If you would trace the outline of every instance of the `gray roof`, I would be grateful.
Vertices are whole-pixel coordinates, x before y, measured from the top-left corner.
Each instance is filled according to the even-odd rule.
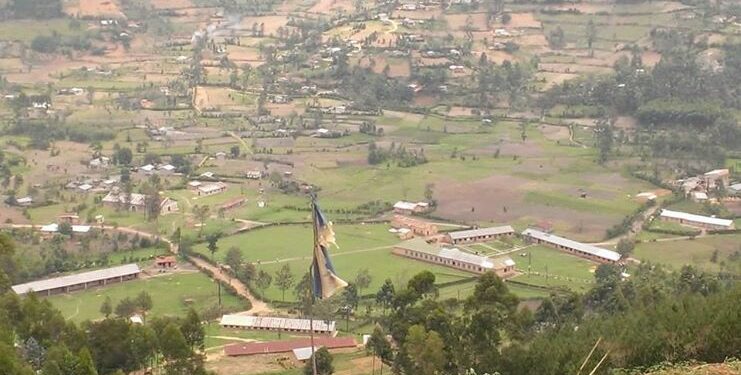
[[[112,278],[137,274],[141,272],[137,264],[129,264],[120,266],[70,275],[49,279],[36,281],[12,286],[13,291],[17,294],[22,295],[31,291],[40,292],[60,288],[77,285],[88,282],[98,281]]]
[[[529,228],[522,232],[522,235],[538,239],[552,244],[564,246],[573,249],[611,261],[618,261],[621,257],[620,253],[591,245],[582,243],[533,229]]]
[[[302,361],[304,361],[310,359],[312,354],[312,346],[308,346],[310,347],[298,348],[293,349],[293,353],[297,360]],[[314,346],[314,351],[317,351],[322,346]]]
[[[314,332],[335,332],[335,321],[314,320],[313,323],[308,319],[287,318],[279,317],[266,317],[242,315],[233,315],[223,315],[220,322],[221,326],[233,326],[253,328],[279,329],[288,330],[300,330],[309,331],[312,327]]]
[[[424,239],[414,238],[396,245],[397,248],[405,249],[429,254],[438,256],[442,258],[459,261],[489,269],[500,268],[507,266],[514,265],[514,262],[508,257],[489,258],[462,251],[456,248],[446,248],[427,243]]]
[[[490,269],[494,267],[494,265],[488,258],[477,255],[464,252],[459,250],[455,248],[441,248],[437,254],[439,257],[458,261],[479,266],[485,268]]]
[[[677,211],[662,209],[660,216],[665,217],[671,218],[712,225],[728,227],[730,228],[733,224],[733,220],[711,217],[693,214]]]
[[[514,229],[508,225],[506,226],[483,228],[467,230],[451,232],[449,234],[450,238],[454,240],[463,239],[481,236],[489,236],[500,235],[510,233],[514,233]]]

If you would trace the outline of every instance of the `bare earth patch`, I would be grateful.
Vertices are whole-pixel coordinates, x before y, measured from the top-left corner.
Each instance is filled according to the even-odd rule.
[[[115,0],[78,0],[76,6],[74,5],[66,6],[64,11],[71,16],[76,17],[104,17],[127,18],[121,10],[117,1]]]

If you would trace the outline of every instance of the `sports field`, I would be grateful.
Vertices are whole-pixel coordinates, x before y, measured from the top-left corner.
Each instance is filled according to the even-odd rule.
[[[531,284],[552,287],[566,287],[578,292],[583,292],[589,289],[594,282],[593,271],[599,264],[557,250],[542,246],[534,246],[510,255],[517,264],[516,268],[524,274],[514,278],[514,280]]]
[[[191,306],[201,313],[218,306],[218,297],[216,284],[202,273],[193,271],[173,274],[165,274],[143,279],[62,295],[50,297],[49,301],[68,319],[78,322],[103,318],[99,308],[107,296],[111,298],[114,307],[122,299],[126,297],[135,298],[142,290],[150,294],[154,303],[150,315],[161,316],[183,316]],[[243,301],[222,289],[222,306],[225,311],[238,311],[247,307]]]

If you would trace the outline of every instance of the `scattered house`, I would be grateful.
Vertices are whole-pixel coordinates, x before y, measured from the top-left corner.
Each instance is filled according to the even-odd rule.
[[[110,284],[137,279],[141,271],[137,264],[129,264],[120,266],[65,276],[49,279],[36,281],[12,286],[12,290],[19,295],[24,295],[33,292],[49,296],[62,293],[68,293],[72,291],[86,289],[90,287],[104,286]]]
[[[429,210],[429,203],[425,202],[419,202],[415,203],[413,202],[399,201],[394,204],[393,209],[395,213],[400,214],[407,215],[411,215],[417,213],[423,213]]]
[[[222,160],[226,159],[227,154],[225,153],[227,152],[220,151],[216,153],[215,152],[214,157],[218,160]]]
[[[88,164],[89,167],[93,169],[106,168],[110,165],[110,158],[103,156],[99,157],[91,160]]]
[[[504,236],[512,236],[515,232],[511,226],[507,225],[507,226],[492,227],[467,230],[451,232],[447,234],[447,241],[452,244],[472,243],[481,242],[486,242]]]
[[[129,319],[132,324],[137,325],[143,325],[143,320],[141,316],[137,314],[133,315],[129,318]]]
[[[59,226],[56,222],[51,224],[40,226],[40,231],[45,234],[54,234],[59,232]],[[86,225],[71,225],[71,229],[73,233],[78,234],[85,234],[90,232],[92,226]]]
[[[222,327],[273,331],[307,334],[311,333],[310,323],[310,319],[303,319],[276,317],[237,315],[224,315],[221,319],[220,324]],[[313,323],[313,333],[320,334],[333,335],[336,331],[336,325],[335,321],[316,320]]]
[[[512,34],[508,31],[505,29],[499,28],[494,30],[494,35],[500,37],[510,37]]]
[[[557,249],[591,260],[602,263],[615,263],[619,261],[621,257],[620,253],[588,244],[582,243],[530,228],[528,228],[520,235],[534,243],[548,245]]]
[[[298,350],[302,353],[307,349],[310,356],[312,341],[309,337],[301,339],[295,339],[284,341],[256,342],[231,344],[224,347],[224,354],[232,357],[237,356],[260,355],[280,353],[286,353]],[[313,343],[315,348],[324,347],[329,350],[340,349],[348,349],[357,347],[357,343],[353,337],[331,337],[321,336],[314,338]],[[322,322],[321,320],[317,320],[313,323]]]
[[[660,215],[661,220],[680,223],[680,224],[708,229],[721,230],[727,230],[734,229],[734,224],[733,220],[705,216],[663,209]]]
[[[215,174],[212,172],[204,172],[198,177],[209,179],[213,179],[215,178]]]
[[[177,264],[177,260],[175,256],[158,256],[155,261],[155,263],[156,267],[164,269],[174,268]]]
[[[80,190],[80,191],[85,193],[90,191],[93,187],[93,186],[87,183],[84,183],[76,187]]]
[[[168,197],[163,197],[160,202],[160,215],[166,215],[166,214],[179,212],[179,209],[178,202]]]
[[[208,196],[225,192],[227,189],[227,185],[221,182],[212,183],[206,184],[201,185],[196,188],[196,194],[199,196]]]
[[[189,190],[194,191],[196,191],[198,187],[199,187],[204,184],[203,183],[199,181],[189,181],[187,184]]]
[[[103,205],[114,208],[123,208],[129,211],[138,212],[145,212],[146,204],[147,197],[143,194],[135,193],[131,193],[127,202],[127,195],[117,189],[116,189],[107,194],[102,200]],[[163,215],[180,211],[177,201],[173,200],[168,197],[161,197],[160,202],[160,214]]]
[[[426,222],[408,217],[399,215],[394,215],[391,224],[392,228],[400,229],[405,228],[411,230],[414,235],[424,236],[425,237],[434,235],[438,233],[438,229],[436,225],[431,223]]]
[[[705,184],[707,190],[716,189],[720,187],[725,187],[729,186],[729,182],[730,174],[729,169],[718,169],[707,172],[701,177]]]
[[[677,181],[680,185],[685,194],[685,195],[689,195],[693,191],[701,189],[703,181],[698,177],[691,177],[686,179]]]
[[[465,66],[459,65],[450,65],[449,68],[453,73],[461,73],[465,72]]]
[[[33,204],[33,198],[29,196],[25,196],[27,197],[24,197],[16,199],[16,204],[20,206],[25,206],[23,207],[29,206]]]
[[[506,257],[490,258],[462,251],[456,248],[443,247],[427,243],[424,239],[414,238],[403,242],[395,246],[392,251],[393,254],[461,270],[477,274],[482,274],[486,272],[493,271],[500,277],[504,278],[513,276],[515,273],[515,264],[510,257]]]
[[[173,173],[176,169],[176,167],[170,164],[166,164],[159,167],[159,171],[166,173]]]
[[[150,163],[139,168],[139,170],[143,172],[148,174],[153,172],[155,169],[156,168],[152,165]]]
[[[261,171],[257,170],[254,170],[246,172],[245,176],[247,179],[251,179],[258,180],[262,178],[263,177],[263,173]]]
[[[741,196],[741,183],[736,183],[731,185],[730,185],[727,190],[728,194],[736,196]]]
[[[704,202],[708,200],[709,198],[707,194],[707,193],[700,191],[694,191],[690,193],[690,197],[693,201],[698,202]]]

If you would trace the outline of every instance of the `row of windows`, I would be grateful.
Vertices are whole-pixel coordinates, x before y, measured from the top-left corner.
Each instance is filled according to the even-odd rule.
[[[482,267],[473,265],[463,262],[459,262],[444,258],[424,253],[420,253],[415,251],[409,250],[405,250],[405,255],[410,256],[421,259],[438,263],[452,266],[480,273],[484,272],[484,269]]]
[[[565,246],[551,243],[546,241],[543,241],[536,239],[535,240],[536,243],[545,243],[550,245],[556,248],[557,249],[565,250],[569,252],[575,253],[584,257],[595,260],[600,261],[610,261],[594,255],[578,250]]]

